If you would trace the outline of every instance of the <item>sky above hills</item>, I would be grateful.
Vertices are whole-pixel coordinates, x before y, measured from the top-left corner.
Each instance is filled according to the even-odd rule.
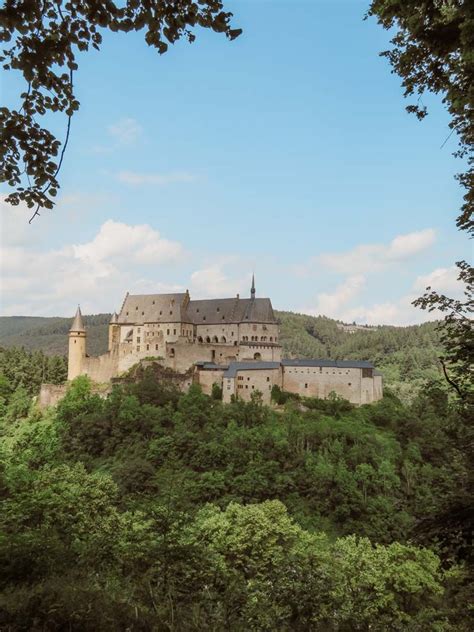
[[[437,97],[423,98],[431,114],[421,123],[406,113],[400,82],[378,52],[388,47],[389,35],[372,20],[363,20],[368,1],[235,0],[226,4],[234,13],[234,24],[245,31],[234,43],[215,33],[199,32],[195,44],[179,43],[161,58],[135,34],[106,36],[101,52],[83,55],[75,84],[81,108],[73,120],[71,137],[61,176],[62,188],[58,206],[28,225],[29,210],[2,205],[2,315],[70,315],[78,302],[86,313],[118,310],[125,294],[189,290],[194,298],[249,294],[251,272],[255,271],[258,295],[272,297],[274,307],[365,323],[410,324],[433,318],[409,305],[429,285],[452,295],[459,291],[453,262],[470,257],[468,240],[454,228],[462,193],[453,177],[463,166],[451,156],[457,145],[454,135],[442,146],[449,134],[449,119]],[[11,105],[23,85],[14,76],[3,77],[2,91]],[[59,120],[54,127],[61,135]]]

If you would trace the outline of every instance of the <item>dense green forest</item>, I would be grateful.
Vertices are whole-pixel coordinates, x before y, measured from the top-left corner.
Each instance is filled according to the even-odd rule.
[[[257,396],[249,403],[237,401],[227,405],[203,394],[196,385],[185,395],[166,382],[157,382],[151,368],[142,372],[140,381],[117,384],[106,400],[92,393],[87,377],[77,377],[56,409],[39,410],[32,400],[45,370],[59,382],[64,376],[64,360],[16,349],[1,353],[0,564],[0,629],[12,632],[50,630],[96,631],[214,630],[415,631],[470,631],[473,625],[471,568],[472,556],[466,519],[468,466],[458,435],[468,422],[441,382],[427,382],[408,405],[389,392],[382,401],[355,409],[344,400],[289,400],[284,406],[265,407]]]
[[[371,360],[383,373],[385,382],[403,401],[409,401],[415,397],[417,391],[427,379],[436,379],[440,374],[437,359],[440,352],[439,335],[434,322],[417,326],[403,327],[380,326],[376,329],[349,334],[338,329],[336,321],[323,317],[315,317],[287,312],[276,312],[281,331],[280,337],[285,357],[349,359]],[[72,319],[58,318],[0,317],[0,347],[23,347],[28,350],[41,350],[45,353],[65,355],[67,351],[67,336]],[[88,332],[88,352],[92,355],[99,355],[107,351],[107,329],[110,318],[109,313],[84,317]]]

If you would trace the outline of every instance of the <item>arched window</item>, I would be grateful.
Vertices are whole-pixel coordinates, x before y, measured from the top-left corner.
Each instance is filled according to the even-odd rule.
[[[199,336],[198,338],[198,342],[201,343],[203,343],[203,339],[202,336]]]
[[[224,343],[226,343],[226,337],[224,336],[221,337],[221,342]]]
[[[212,341],[215,343],[218,343],[218,337],[216,336],[214,336]]]
[[[172,348],[170,350],[170,357],[174,357],[175,355],[175,350],[176,349]]]
[[[270,342],[274,341],[273,340],[273,338],[271,335],[270,337]]]
[[[254,354],[254,360],[258,360],[257,361],[261,360],[261,354],[257,352],[257,353]]]
[[[210,337],[208,335],[206,338],[206,343],[210,343],[211,341]]]

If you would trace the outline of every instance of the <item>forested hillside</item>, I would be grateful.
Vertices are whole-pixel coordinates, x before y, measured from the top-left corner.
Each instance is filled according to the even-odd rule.
[[[196,385],[184,396],[146,369],[141,381],[119,384],[106,400],[92,393],[87,377],[78,377],[56,410],[38,411],[24,385],[14,386],[9,375],[3,374],[0,417],[0,628],[14,632],[54,630],[122,632],[227,630],[345,632],[356,630],[424,632],[467,632],[472,630],[469,571],[472,555],[462,513],[444,514],[446,504],[461,495],[468,475],[466,458],[454,439],[464,420],[441,384],[428,386],[407,406],[391,396],[376,404],[354,409],[347,402],[308,400],[304,409],[294,400],[275,410],[262,405],[257,395],[249,404],[239,400],[227,405],[202,394]]]
[[[370,360],[383,372],[385,383],[406,401],[413,398],[417,389],[425,380],[439,377],[438,357],[440,350],[436,323],[426,323],[418,326],[404,327],[383,326],[376,329],[349,334],[338,329],[336,321],[323,317],[315,317],[287,312],[275,312],[281,327],[281,340],[285,357],[296,357]],[[67,336],[71,322],[70,318],[1,317],[0,322],[0,346],[8,347],[21,346],[29,350],[40,350],[47,354],[67,355]],[[110,317],[109,313],[84,317],[88,332],[88,351],[90,355],[99,355],[107,350],[107,328]]]

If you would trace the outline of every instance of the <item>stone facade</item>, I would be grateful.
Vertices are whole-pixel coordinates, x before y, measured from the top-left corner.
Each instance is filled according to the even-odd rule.
[[[192,301],[188,291],[178,294],[126,295],[119,313],[114,313],[109,324],[108,352],[98,357],[89,357],[86,352],[86,332],[79,307],[69,333],[69,353],[68,380],[86,373],[95,383],[107,383],[125,373],[135,365],[153,360],[179,376],[194,370],[193,381],[200,383],[205,393],[211,394],[213,383],[222,388],[224,402],[230,401],[232,396],[248,400],[253,392],[260,391],[265,402],[269,402],[272,388],[275,384],[283,390],[311,397],[327,398],[333,392],[357,405],[372,402],[382,398],[382,378],[368,362],[340,362],[320,360],[281,360],[281,347],[279,341],[279,330],[270,299],[256,297],[254,280],[249,298],[232,298]]]

